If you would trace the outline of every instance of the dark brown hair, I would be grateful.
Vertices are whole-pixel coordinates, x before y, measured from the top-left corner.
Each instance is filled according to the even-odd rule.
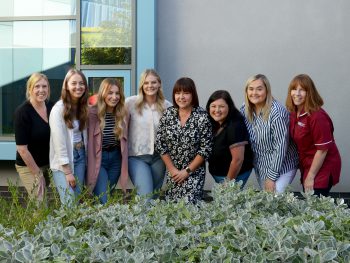
[[[191,93],[192,97],[192,103],[191,103],[193,107],[197,107],[199,106],[199,102],[198,95],[196,89],[196,87],[194,81],[190,78],[186,77],[182,77],[176,81],[174,85],[173,92],[172,96],[173,104],[177,109],[178,107],[177,103],[176,105],[175,97],[175,93],[183,91],[183,92],[187,92]]]
[[[64,106],[63,115],[64,120],[68,128],[73,129],[73,120],[75,119],[79,120],[79,131],[83,131],[87,125],[88,113],[88,87],[86,78],[82,72],[78,70],[71,68],[67,73],[63,82],[61,94],[61,98],[63,102]],[[76,74],[81,76],[85,87],[85,91],[81,98],[78,100],[76,112],[72,111],[72,101],[71,96],[68,90],[68,82],[71,77]]]
[[[226,103],[228,106],[228,114],[226,118],[223,123],[224,124],[225,124],[231,120],[235,120],[239,119],[243,121],[243,116],[235,106],[235,105],[229,92],[225,90],[217,90],[210,96],[206,105],[206,110],[209,116],[209,118],[213,126],[214,133],[215,132],[220,128],[220,124],[213,119],[210,114],[210,104],[215,101],[219,99],[223,99]]]

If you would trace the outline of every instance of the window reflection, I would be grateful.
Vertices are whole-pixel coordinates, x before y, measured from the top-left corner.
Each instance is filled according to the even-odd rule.
[[[58,21],[26,21],[4,22],[0,22],[0,33],[1,37],[0,44],[0,123],[2,123],[0,130],[0,135],[8,135],[13,133],[13,115],[15,108],[25,100],[25,87],[28,77],[34,72],[42,72],[48,76],[51,87],[51,100],[56,101],[60,94],[63,80],[68,68],[75,64],[75,46],[73,45],[75,36],[75,21],[64,20]]]
[[[51,88],[51,100],[55,102],[59,98],[64,77],[68,69],[76,64],[78,68],[82,65],[131,65],[133,14],[133,0],[80,0],[81,29],[80,34],[81,43],[77,43],[76,22],[76,6],[77,0],[0,0],[0,137],[9,135],[13,135],[13,114],[15,110],[25,99],[25,91],[26,81],[33,72],[42,72],[48,76]],[[81,61],[76,61],[76,44],[81,44]],[[92,79],[94,87],[98,87],[100,79]],[[128,88],[130,79],[121,79],[121,82],[126,81]],[[29,21],[23,21],[24,17],[31,17]]]
[[[42,16],[65,15],[76,15],[76,0],[1,0],[0,16],[10,17],[25,16]]]
[[[88,77],[88,81],[89,91],[90,95],[97,94],[101,83],[106,77]],[[124,87],[124,78],[122,77],[113,77],[120,83],[121,87]]]
[[[86,65],[98,65],[131,64],[132,27],[132,11],[131,0],[82,0],[81,5],[81,64]]]

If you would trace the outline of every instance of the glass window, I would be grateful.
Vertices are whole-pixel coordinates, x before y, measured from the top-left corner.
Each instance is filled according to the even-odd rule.
[[[51,88],[51,100],[56,101],[59,97],[64,77],[68,68],[75,64],[75,45],[73,45],[75,36],[75,21],[69,20],[59,20],[55,21],[26,21],[0,22],[0,35],[2,36],[0,42],[0,74],[0,121],[2,125],[0,129],[0,136],[13,134],[13,114],[17,106],[21,104],[25,99],[25,93],[26,81],[33,72],[42,72],[48,76]]]
[[[30,16],[43,16],[66,15],[75,15],[76,11],[76,0],[1,0],[0,17],[7,17]]]
[[[131,65],[132,30],[132,0],[81,0],[81,65]]]
[[[48,76],[51,88],[51,99],[54,103],[59,98],[63,80],[68,69],[73,66],[82,69],[86,68],[92,72],[97,64],[101,74],[94,75],[95,79],[91,79],[92,91],[96,92],[101,80],[101,76],[109,76],[118,77],[124,87],[126,95],[130,94],[132,77],[130,72],[134,70],[132,55],[134,28],[133,20],[135,0],[80,0],[80,10],[76,10],[76,4],[78,0],[0,0],[0,139],[13,135],[13,115],[15,110],[25,99],[26,81],[33,72],[42,72]],[[80,46],[80,60],[76,60],[76,50]],[[78,22],[81,26],[78,33],[76,29]]]
[[[101,83],[106,77],[88,77],[88,81],[89,91],[90,95],[97,94]],[[115,77],[113,78],[117,79],[123,89],[124,89],[124,78],[122,77]]]

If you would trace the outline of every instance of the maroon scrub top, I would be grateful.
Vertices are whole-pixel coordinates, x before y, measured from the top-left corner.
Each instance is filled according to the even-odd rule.
[[[320,110],[310,113],[304,111],[304,109],[298,117],[295,111],[290,114],[290,134],[292,138],[296,143],[299,155],[301,175],[301,183],[303,184],[311,166],[315,154],[317,150],[328,150],[328,151],[322,166],[318,172],[314,180],[314,188],[319,189],[328,188],[330,179],[332,176],[332,185],[338,184],[341,170],[341,158],[337,146],[336,146],[333,134],[334,129],[332,121],[326,112],[322,108]]]

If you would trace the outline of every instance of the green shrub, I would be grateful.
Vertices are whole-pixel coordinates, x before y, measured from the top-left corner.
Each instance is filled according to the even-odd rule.
[[[46,219],[47,216],[60,206],[59,198],[54,194],[56,193],[51,193],[51,197],[49,201],[46,197],[44,199],[45,201],[41,203],[37,203],[33,200],[29,199],[27,194],[23,192],[19,191],[19,187],[9,182],[9,190],[10,196],[6,198],[4,197],[0,197],[0,224],[5,227],[13,228],[17,232],[21,232],[25,230],[29,231],[31,234],[34,230],[36,225],[40,222]]]
[[[143,198],[131,204],[117,204],[106,206],[90,206],[84,204],[69,210],[61,209],[38,224],[32,234],[27,231],[18,234],[13,229],[0,226],[0,261],[45,262],[350,262],[350,213],[343,201],[329,198],[318,198],[308,195],[302,200],[298,199],[291,193],[276,195],[264,192],[257,192],[253,189],[239,190],[239,186],[232,183],[225,186],[215,186],[212,192],[214,201],[207,203],[203,202],[196,205],[186,205],[182,202],[173,203],[157,200],[147,203]]]

